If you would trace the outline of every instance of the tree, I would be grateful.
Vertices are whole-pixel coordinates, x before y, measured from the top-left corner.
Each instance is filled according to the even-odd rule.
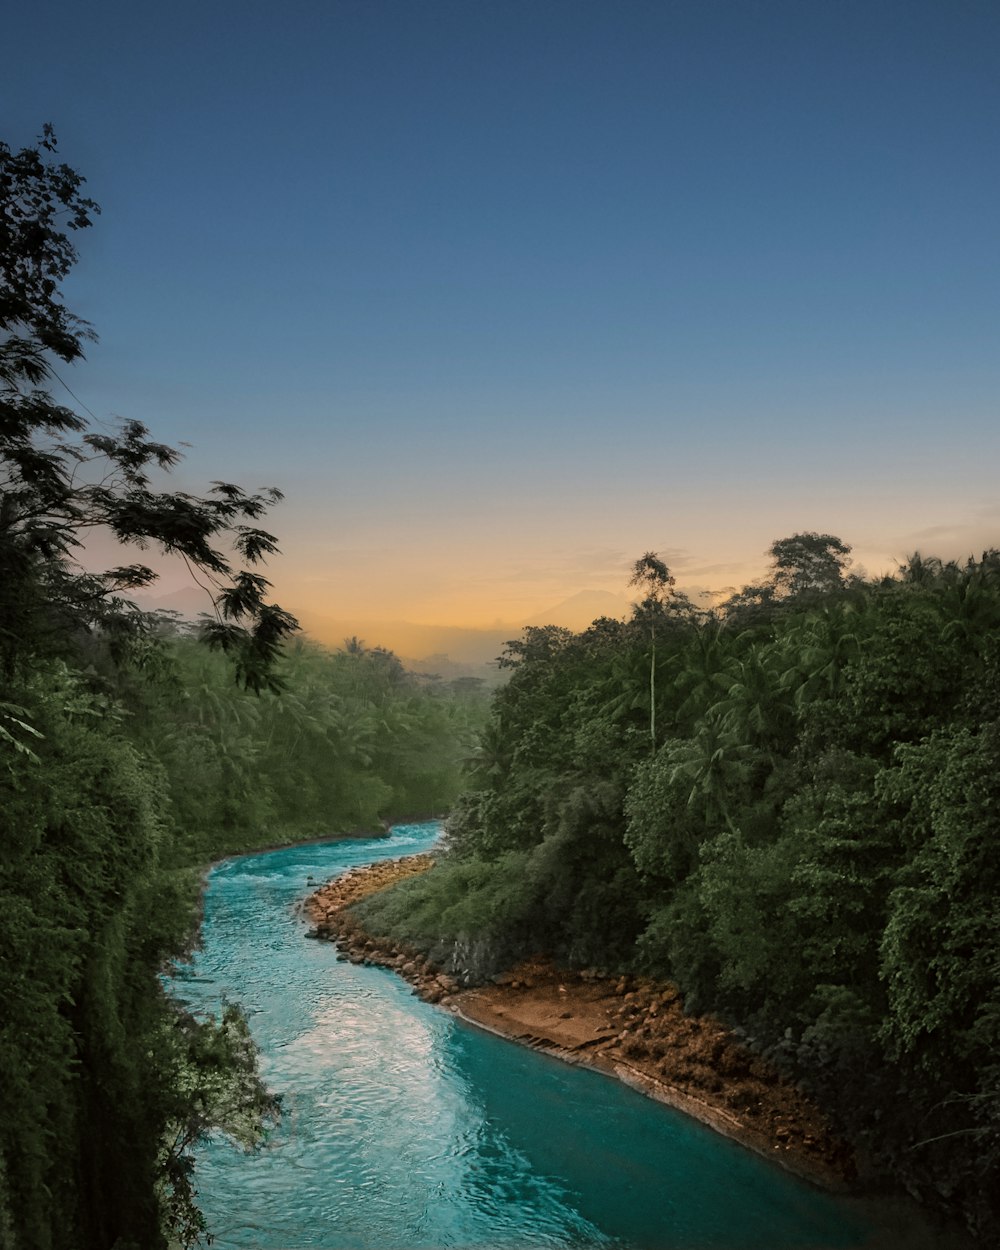
[[[655,699],[656,631],[675,581],[668,568],[655,552],[648,552],[635,562],[628,585],[640,589],[642,596],[634,611],[634,619],[648,625],[650,640],[649,690],[650,694],[650,739],[652,752],[656,751]]]
[[[768,552],[771,558],[771,579],[779,598],[832,594],[843,587],[844,575],[850,564],[851,547],[834,535],[812,532],[803,532],[773,542]]]
[[[734,621],[740,626],[752,626],[761,621],[769,621],[777,612],[841,592],[846,587],[845,574],[851,562],[849,556],[851,547],[835,536],[808,531],[773,541],[767,553],[771,561],[770,574],[764,581],[748,585],[722,605],[727,621]]]
[[[176,450],[151,439],[145,426],[133,419],[111,434],[93,429],[84,418],[57,402],[46,386],[56,379],[55,360],[71,363],[83,357],[83,342],[95,338],[89,326],[66,309],[58,286],[77,258],[67,231],[90,227],[99,207],[80,192],[84,179],[67,166],[47,160],[57,150],[53,130],[47,125],[37,145],[17,152],[0,142],[0,625],[0,664],[9,679],[19,661],[82,631],[101,630],[112,635],[134,635],[146,628],[146,621],[121,594],[150,584],[158,576],[146,563],[128,563],[97,573],[86,572],[75,559],[91,531],[108,530],[122,545],[180,556],[212,592],[216,616],[203,619],[205,641],[234,655],[239,680],[255,690],[272,684],[271,669],[285,637],[298,626],[293,617],[265,599],[270,583],[251,568],[278,550],[273,536],[255,524],[282,495],[272,487],[251,494],[231,483],[215,481],[207,497],[158,490],[152,477],[157,470],[169,470],[180,459]]]
[[[161,490],[153,480],[179,458],[135,420],[109,434],[53,399],[57,365],[77,362],[93,332],[63,304],[59,286],[77,257],[69,232],[89,227],[98,207],[81,193],[82,176],[52,160],[56,139],[48,126],[36,145],[16,152],[0,142],[0,748],[0,807],[4,852],[0,860],[0,1230],[0,1241],[31,1250],[101,1250],[109,1246],[166,1247],[162,1136],[174,1113],[190,1107],[197,1092],[181,1086],[159,1047],[167,1013],[157,971],[184,940],[190,901],[184,884],[163,867],[170,854],[170,810],[163,771],[125,735],[126,711],[110,692],[124,671],[117,658],[152,661],[156,623],[129,604],[122,593],[155,581],[155,571],[139,562],[91,573],[77,560],[88,536],[102,528],[124,545],[179,555],[213,594],[216,614],[201,631],[209,643],[233,654],[242,685],[258,692],[275,684],[272,667],[295,619],[265,599],[269,583],[251,568],[277,549],[273,537],[256,524],[280,493],[215,482],[206,498]],[[235,1050],[191,1052],[188,1067],[231,1065]],[[248,1042],[240,1051],[249,1072],[253,1056]]]
[[[160,1156],[160,1201],[168,1213],[169,1225],[184,1246],[198,1245],[207,1231],[205,1220],[195,1203],[193,1149],[208,1140],[213,1133],[220,1133],[248,1154],[258,1151],[280,1117],[280,1099],[270,1093],[258,1073],[255,1047],[245,1015],[236,1004],[227,1003],[219,1020],[199,1019],[177,1008],[157,1039],[160,1049],[159,1062],[171,1077],[171,1085],[176,1094],[169,1116]]]
[[[0,141],[0,329],[12,332],[0,348],[3,381],[11,381],[8,372],[37,384],[47,373],[45,353],[49,351],[67,363],[82,356],[82,339],[93,336],[87,323],[71,314],[61,302],[57,287],[76,261],[76,250],[62,227],[75,231],[89,227],[100,210],[95,202],[79,193],[84,178],[64,164],[47,164],[42,152],[56,153],[56,140],[51,125],[45,125],[37,147],[14,153]]]

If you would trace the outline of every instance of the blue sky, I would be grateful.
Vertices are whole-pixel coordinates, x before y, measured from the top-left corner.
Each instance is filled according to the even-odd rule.
[[[191,443],[181,480],[195,489],[218,477],[282,486],[288,499],[271,519],[286,555],[270,569],[282,602],[310,622],[325,617],[472,624],[520,621],[582,588],[623,591],[630,562],[651,547],[667,557],[682,584],[723,588],[759,574],[770,540],[805,528],[839,533],[873,573],[916,548],[952,557],[1000,543],[997,236],[1000,10],[990,2],[522,2],[132,3],[42,3],[5,17],[4,140],[19,147],[53,121],[64,160],[85,173],[104,214],[85,236],[67,300],[99,330],[100,343],[66,381],[97,416],[138,416],[163,440]]]

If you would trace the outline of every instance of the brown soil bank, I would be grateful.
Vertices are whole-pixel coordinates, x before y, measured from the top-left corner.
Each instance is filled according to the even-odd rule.
[[[679,992],[673,984],[626,976],[605,977],[592,970],[562,971],[540,957],[522,964],[481,987],[464,988],[418,953],[366,934],[348,907],[397,880],[432,867],[434,857],[424,854],[353,870],[325,886],[307,900],[304,909],[316,927],[311,935],[337,941],[344,959],[391,968],[412,983],[418,995],[496,1033],[615,1076],[652,1097],[676,1107],[809,1180],[840,1188],[855,1176],[851,1150],[831,1134],[819,1110],[758,1057],[745,1049],[723,1025],[709,1017],[686,1017]]]

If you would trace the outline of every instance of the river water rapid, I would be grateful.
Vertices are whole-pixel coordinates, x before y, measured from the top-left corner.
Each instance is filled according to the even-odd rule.
[[[825,1250],[866,1245],[872,1228],[857,1205],[822,1192],[683,1116],[601,1075],[563,1063],[476,1029],[415,998],[405,983],[387,971],[338,961],[331,943],[309,940],[295,903],[346,868],[430,849],[441,832],[437,823],[397,826],[389,838],[312,844],[225,861],[211,870],[206,891],[202,948],[191,963],[177,969],[171,991],[193,1011],[219,1013],[222,1000],[239,1001],[248,1013],[268,1085],[283,1098],[282,1124],[264,1151],[247,1157],[224,1142],[210,1142],[197,1156],[196,1184],[216,1250],[488,1250],[611,1247],[621,1250]]]

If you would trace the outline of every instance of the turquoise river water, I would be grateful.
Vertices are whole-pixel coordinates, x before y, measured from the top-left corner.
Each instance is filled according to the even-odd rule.
[[[476,1029],[413,997],[407,985],[387,971],[338,961],[333,944],[305,939],[306,925],[294,905],[324,881],[355,865],[430,849],[439,833],[437,824],[398,826],[390,838],[313,844],[225,861],[211,871],[206,893],[203,946],[192,963],[177,970],[172,991],[194,1010],[218,1012],[222,999],[240,1001],[249,1014],[268,1084],[283,1097],[283,1122],[266,1149],[250,1157],[215,1141],[200,1152],[197,1164],[199,1199],[218,1250],[434,1250],[450,1247],[511,1249],[615,1247],[619,1250],[832,1250],[869,1244],[873,1226],[857,1204],[819,1191],[711,1131],[604,1076],[562,1063]]]

